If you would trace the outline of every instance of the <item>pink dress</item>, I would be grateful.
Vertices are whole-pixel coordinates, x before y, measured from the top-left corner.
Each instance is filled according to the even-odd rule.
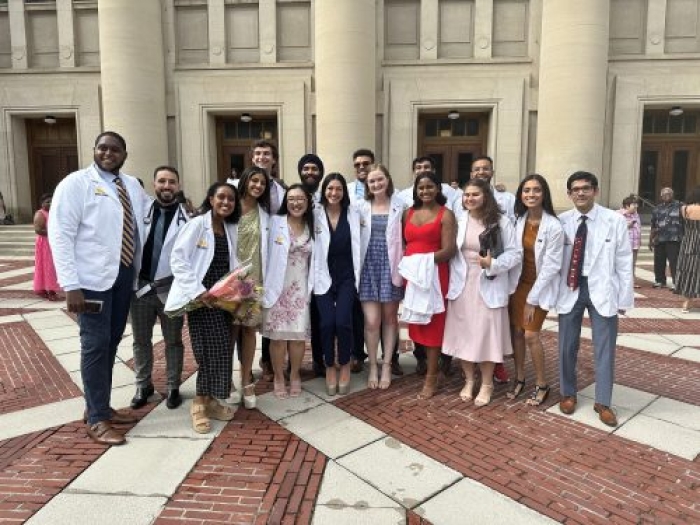
[[[37,235],[35,246],[35,266],[33,286],[34,292],[38,294],[43,294],[47,292],[57,292],[61,290],[57,280],[56,272],[47,236]],[[47,225],[48,223],[49,214],[46,210],[40,209],[39,211],[43,214]]]
[[[479,241],[478,237],[485,227],[476,220],[469,218],[466,230],[466,237],[461,250],[468,267],[466,284],[461,294],[454,300],[448,302],[444,338],[442,352],[462,360],[472,362],[489,362],[502,363],[504,355],[512,355],[509,320],[507,307],[489,308],[483,301],[480,291],[480,280],[481,268],[478,261]]]

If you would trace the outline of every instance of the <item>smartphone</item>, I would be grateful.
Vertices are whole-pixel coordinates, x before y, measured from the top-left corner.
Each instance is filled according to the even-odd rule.
[[[103,301],[99,300],[94,300],[86,299],[84,302],[85,306],[84,313],[91,314],[97,314],[102,313]]]

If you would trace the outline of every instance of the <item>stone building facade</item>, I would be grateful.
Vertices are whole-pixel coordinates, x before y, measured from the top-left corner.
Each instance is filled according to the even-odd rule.
[[[288,181],[297,180],[296,161],[304,152],[318,152],[329,171],[351,174],[351,151],[370,146],[390,169],[399,188],[411,183],[410,161],[421,153],[436,157],[444,181],[465,180],[472,157],[485,153],[495,158],[497,180],[513,191],[524,175],[537,170],[551,181],[557,207],[566,208],[565,179],[573,170],[586,169],[601,176],[602,203],[615,207],[632,191],[654,201],[661,186],[673,186],[681,197],[700,181],[700,0],[0,0],[0,189],[10,210],[29,221],[40,194],[51,190],[65,174],[91,161],[94,136],[108,128],[124,134],[130,154],[125,170],[149,182],[154,167],[168,162],[180,168],[185,191],[197,202],[209,184],[247,166],[249,145],[255,138],[272,138],[280,147],[280,175]]]

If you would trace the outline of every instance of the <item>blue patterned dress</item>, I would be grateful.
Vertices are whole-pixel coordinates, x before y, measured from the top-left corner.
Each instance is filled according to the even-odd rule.
[[[386,231],[388,220],[388,214],[372,214],[371,234],[364,262],[362,266],[359,291],[360,301],[387,302],[397,302],[403,298],[403,288],[394,286],[391,280],[391,272],[386,241]]]

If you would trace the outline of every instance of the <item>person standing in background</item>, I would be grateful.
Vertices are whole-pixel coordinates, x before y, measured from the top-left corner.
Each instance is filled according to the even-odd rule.
[[[665,287],[667,283],[666,270],[667,261],[670,270],[672,281],[670,289],[675,291],[676,270],[681,240],[683,236],[683,226],[681,216],[681,203],[674,199],[674,192],[672,188],[666,187],[661,190],[660,194],[661,202],[652,210],[651,225],[651,230],[648,248],[654,252],[654,269],[655,279],[654,288]]]
[[[60,300],[58,294],[60,287],[57,280],[56,271],[48,239],[48,235],[47,228],[52,197],[48,192],[40,197],[40,209],[35,213],[33,222],[36,235],[35,250],[35,267],[33,283],[34,294],[52,301]]]

